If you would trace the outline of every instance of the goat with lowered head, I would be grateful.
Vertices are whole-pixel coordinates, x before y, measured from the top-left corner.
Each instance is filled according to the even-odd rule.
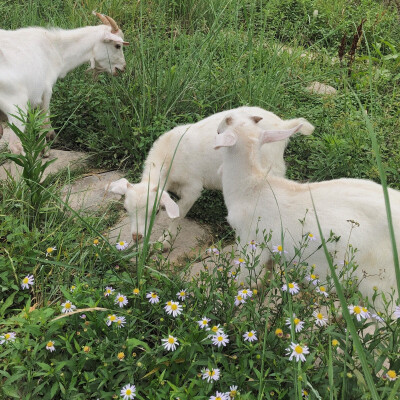
[[[294,247],[299,244],[305,234],[317,235],[318,229],[312,198],[325,239],[329,237],[331,231],[340,237],[340,241],[327,243],[330,254],[336,254],[336,260],[345,263],[347,255],[348,241],[358,250],[355,254],[355,259],[359,266],[355,273],[360,282],[360,291],[371,298],[374,286],[389,294],[396,280],[382,186],[369,180],[355,179],[340,179],[315,183],[300,184],[271,174],[263,167],[263,159],[262,146],[292,135],[302,129],[301,123],[288,129],[265,129],[262,124],[236,113],[231,113],[219,125],[215,141],[215,149],[221,148],[223,172],[222,181],[224,199],[228,210],[228,220],[243,244],[252,240],[263,242],[263,231],[272,232],[271,245],[283,246],[287,260],[295,257]],[[329,267],[323,251],[316,251],[319,245],[318,241],[309,241],[304,257],[311,264],[316,264],[316,272],[323,278],[327,275]],[[399,247],[400,229],[400,192],[389,188],[394,225]],[[271,259],[271,249],[265,249],[261,255],[261,266]],[[244,280],[248,271],[241,271],[239,279]],[[353,229],[350,220],[355,221],[360,225]],[[305,219],[302,224],[298,221]]]
[[[108,189],[115,193],[126,195],[124,205],[130,217],[132,239],[136,241],[142,238],[148,225],[156,197],[160,200],[160,204],[165,207],[168,215],[173,219],[168,228],[171,235],[175,235],[180,222],[186,215],[194,203],[200,196],[203,188],[207,189],[222,190],[221,178],[217,171],[223,161],[220,153],[213,151],[213,141],[218,126],[223,119],[233,111],[241,116],[266,127],[278,129],[285,129],[302,124],[301,132],[307,135],[311,134],[315,128],[309,122],[302,118],[289,120],[283,120],[273,113],[258,107],[246,107],[220,112],[193,124],[179,126],[163,134],[153,145],[145,162],[141,182],[132,185],[124,178],[110,184]],[[286,170],[283,155],[287,142],[286,137],[282,140],[262,147],[261,152],[261,162],[273,175],[284,176]],[[174,193],[180,198],[177,205],[170,197],[167,191]],[[168,240],[162,239],[165,249],[169,246]]]
[[[11,114],[18,114],[18,107],[26,111],[28,102],[34,107],[40,107],[45,113],[49,113],[49,106],[52,93],[52,89],[58,78],[62,78],[70,71],[86,62],[90,62],[90,68],[96,72],[106,71],[116,76],[119,71],[124,71],[126,64],[122,48],[126,43],[123,38],[123,34],[114,20],[106,15],[95,13],[104,24],[97,26],[90,26],[69,30],[32,27],[15,30],[0,30],[0,118],[16,125],[19,129],[23,130],[23,124]],[[22,153],[22,146],[15,134],[11,131],[9,141],[9,148],[14,153]],[[50,135],[50,139],[55,136],[53,131]]]

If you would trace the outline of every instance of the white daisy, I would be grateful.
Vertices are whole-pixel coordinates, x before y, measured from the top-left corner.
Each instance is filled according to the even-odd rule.
[[[116,322],[117,320],[117,316],[113,314],[114,315],[108,315],[107,320],[106,322],[107,326],[111,326],[111,324]]]
[[[223,329],[219,327],[221,326],[218,324],[219,325],[215,325],[210,328],[206,328],[207,331],[211,331],[215,334],[218,334],[223,333]]]
[[[328,321],[328,319],[320,312],[314,311],[312,315],[315,317],[315,323],[316,325],[321,327],[326,325]]]
[[[46,349],[50,351],[51,352],[55,351],[54,342],[52,341],[48,341],[46,345]]]
[[[227,342],[228,344],[229,342],[228,336],[225,333],[221,332],[220,332],[215,335],[214,334],[211,338],[213,344],[219,347],[222,345],[222,346],[226,346]]]
[[[246,332],[243,336],[245,341],[253,342],[258,340],[256,336],[256,332],[254,330]]]
[[[75,308],[76,310],[76,306],[72,304],[68,299],[66,302],[61,304],[61,307],[63,307],[62,312],[63,313],[67,313],[72,312]]]
[[[209,370],[208,368],[202,371],[202,378],[203,380],[207,380],[207,382],[220,380],[219,379],[220,377],[220,371],[218,368]]]
[[[218,249],[216,247],[212,246],[206,250],[207,255],[208,254],[212,254],[219,255],[220,253]]]
[[[366,309],[368,308],[362,307],[361,307],[363,315],[364,318],[367,319],[365,318],[370,318],[371,316],[370,312]]]
[[[327,299],[328,295],[328,292],[326,291],[326,287],[324,286],[320,286],[316,288],[316,292],[319,294],[324,295]]]
[[[111,287],[106,287],[105,289],[104,296],[108,297],[109,296],[116,290]]]
[[[303,329],[304,325],[304,322],[302,321],[293,314],[293,322],[295,326],[295,332],[299,332]],[[292,319],[288,318],[286,320],[286,325],[290,327],[291,325],[291,320]]]
[[[247,299],[249,296],[249,298],[252,297],[253,293],[251,290],[247,289],[243,289],[239,291],[238,290],[238,295],[242,296],[244,298],[242,299]]]
[[[201,329],[206,328],[208,328],[208,324],[211,320],[205,317],[204,316],[201,320],[197,321],[198,324]]]
[[[166,312],[170,315],[172,314],[173,317],[175,317],[181,314],[183,309],[182,305],[179,304],[179,302],[169,301],[171,302],[167,302],[167,304],[165,307]]]
[[[75,285],[72,285],[70,289],[70,292],[73,293],[75,291],[76,287]]]
[[[256,250],[256,249],[259,244],[259,242],[258,244],[255,240],[251,240],[248,244],[248,248],[251,250]]]
[[[15,341],[16,337],[16,333],[14,332],[10,332],[5,334],[4,334],[0,336],[0,344],[2,344],[6,342],[11,342]]]
[[[123,400],[130,400],[135,398],[136,390],[136,389],[135,385],[127,384],[121,389],[120,396],[123,397]]]
[[[115,298],[114,303],[119,305],[121,308],[126,305],[128,304],[128,300],[126,296],[122,294],[118,293]]]
[[[174,337],[170,335],[169,336],[167,339],[162,339],[161,341],[165,343],[162,343],[162,344],[166,350],[170,351],[174,351],[176,350],[176,346],[180,345],[179,344],[178,340]]]
[[[56,247],[49,247],[48,249],[47,247],[46,253],[46,257],[50,255],[51,255],[52,252],[56,250]]]
[[[245,301],[244,297],[240,294],[239,293],[236,297],[235,295],[235,303],[234,301],[235,306],[239,306],[241,304],[245,303]]]
[[[292,283],[282,285],[282,290],[284,291],[288,291],[291,295],[299,293],[300,289],[298,284],[295,282],[290,282]]]
[[[33,275],[28,275],[22,280],[21,285],[22,289],[29,289],[29,286],[32,286],[34,283],[34,279]]]
[[[372,315],[371,313],[371,318],[373,318],[377,320],[379,322],[384,322],[384,319],[378,314],[380,313],[373,313]]]
[[[233,261],[235,265],[238,265],[240,267],[244,267],[245,265],[245,260],[241,258],[237,259],[236,261],[236,259]]]
[[[309,240],[310,241],[316,241],[317,239],[317,238],[314,234],[310,233],[309,234],[308,232],[307,237]]]
[[[393,312],[393,316],[395,319],[399,319],[400,317],[400,306],[397,306],[395,309],[394,314]]]
[[[309,354],[309,351],[307,346],[302,346],[298,344],[292,342],[289,348],[286,349],[288,355],[290,354],[289,360],[291,361],[294,357],[297,361],[301,360],[302,362],[306,361],[305,356],[303,355]]]
[[[128,246],[129,245],[128,242],[123,241],[119,241],[116,245],[117,250],[121,250],[119,251],[125,250]]]
[[[312,274],[309,275],[305,277],[306,280],[311,282],[312,284],[317,285],[319,282],[318,276],[312,273]]]
[[[218,390],[215,395],[210,396],[209,400],[229,400],[229,393],[218,392]]]
[[[350,314],[354,314],[356,317],[358,321],[362,321],[361,320],[366,317],[364,317],[365,313],[363,312],[362,307],[361,307],[357,305],[356,306],[352,305],[348,306],[348,307]]]
[[[124,327],[126,323],[126,321],[125,317],[121,316],[122,317],[118,317],[116,323],[118,328]]]
[[[287,254],[288,252],[284,250],[282,245],[274,245],[272,251],[274,253],[279,253],[281,255],[283,253]]]
[[[396,371],[392,370],[388,370],[386,374],[386,378],[390,380],[391,381],[395,381],[398,377]]]
[[[230,386],[230,391],[229,393],[230,397],[234,398],[237,394],[238,385],[237,387],[237,385],[234,385]]]
[[[188,296],[187,289],[183,289],[185,290],[181,290],[176,294],[178,298],[179,299],[183,301],[184,301],[187,296]]]
[[[146,294],[146,298],[148,298],[150,303],[153,304],[155,304],[159,302],[160,300],[157,294],[153,292],[149,292],[151,293]]]

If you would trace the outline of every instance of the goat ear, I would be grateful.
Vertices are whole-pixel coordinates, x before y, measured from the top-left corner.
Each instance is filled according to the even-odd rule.
[[[103,39],[104,42],[109,42],[111,41],[123,44],[129,44],[128,42],[124,42],[124,41],[121,37],[117,35],[107,31],[108,32],[105,32]]]
[[[260,145],[264,144],[265,143],[269,143],[283,140],[287,138],[288,138],[301,130],[303,124],[299,124],[299,125],[293,128],[289,129],[275,130],[271,130],[263,131],[260,136]]]
[[[216,136],[214,149],[218,149],[221,147],[231,147],[235,145],[237,141],[237,137],[234,133],[229,131],[226,131]]]
[[[161,196],[160,203],[163,207],[164,206],[169,217],[173,219],[179,217],[179,207],[176,202],[174,202],[166,191],[163,191]]]
[[[125,195],[128,189],[132,186],[128,181],[127,179],[123,178],[108,184],[105,189],[117,194],[124,195]]]

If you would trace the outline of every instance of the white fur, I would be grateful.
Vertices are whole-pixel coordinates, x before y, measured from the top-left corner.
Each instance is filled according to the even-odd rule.
[[[224,199],[228,210],[228,220],[243,244],[253,240],[263,242],[263,231],[272,232],[271,245],[283,245],[288,261],[294,257],[294,246],[298,245],[304,234],[311,233],[319,238],[318,229],[312,199],[326,240],[332,231],[342,238],[336,243],[327,243],[329,250],[339,267],[345,261],[348,241],[357,249],[355,258],[359,265],[355,274],[361,282],[360,291],[371,298],[374,286],[387,293],[391,292],[391,288],[396,286],[396,280],[382,188],[381,185],[368,180],[354,179],[340,179],[316,183],[301,184],[269,174],[262,165],[263,156],[260,147],[263,143],[277,139],[276,132],[270,132],[237,114],[231,114],[230,118],[231,124],[222,124],[219,130],[220,134],[216,142],[216,148],[224,147],[216,151],[223,154],[223,174],[222,178]],[[322,242],[318,241],[310,241],[304,255],[310,265],[315,264],[317,274],[324,279],[329,269],[323,250],[313,253]],[[398,248],[400,245],[400,192],[389,188],[394,223]],[[271,259],[271,251],[265,248],[261,257],[261,266]],[[360,227],[354,227],[350,235],[352,225],[349,219],[358,222]],[[241,280],[246,277],[248,271],[242,271]],[[286,131],[288,135],[293,134],[296,129]],[[306,216],[303,227],[299,221]],[[281,238],[282,231],[283,227],[284,244]]]
[[[58,78],[62,78],[71,70],[87,62],[91,63],[91,68],[99,72],[106,71],[115,75],[118,70],[123,71],[126,65],[121,45],[127,43],[123,41],[123,34],[121,30],[111,33],[113,27],[104,24],[97,26],[91,26],[72,30],[48,29],[37,27],[32,27],[15,30],[0,30],[0,118],[16,125],[23,131],[23,124],[10,114],[18,114],[17,107],[26,110],[28,101],[34,107],[39,106],[48,114],[53,85]],[[12,133],[9,144],[10,150],[15,153],[22,153],[22,147],[16,135]]]
[[[117,193],[125,194],[125,208],[129,214],[131,223],[131,232],[134,237],[143,236],[148,225],[156,194],[157,186],[164,187],[164,192],[169,191],[176,194],[179,198],[179,218],[174,219],[169,226],[170,234],[175,235],[180,222],[186,215],[194,203],[200,197],[202,189],[222,190],[221,175],[218,171],[222,161],[221,154],[213,150],[214,139],[219,125],[232,110],[228,110],[213,115],[194,124],[179,126],[164,134],[154,143],[146,160],[141,182],[131,186],[126,180],[120,180],[111,184],[110,190]],[[235,112],[250,120],[254,114],[263,117],[257,124],[265,128],[274,129],[284,129],[303,123],[303,127],[301,131],[305,134],[311,134],[314,128],[309,122],[302,118],[284,121],[274,114],[258,107],[239,107]],[[288,140],[284,140],[263,146],[262,151],[263,167],[270,169],[272,175],[284,176],[286,170],[283,155]],[[146,220],[146,205],[147,201],[149,205],[148,217]],[[164,246],[168,246],[168,242],[164,240]],[[169,175],[167,180],[168,171],[171,166]]]

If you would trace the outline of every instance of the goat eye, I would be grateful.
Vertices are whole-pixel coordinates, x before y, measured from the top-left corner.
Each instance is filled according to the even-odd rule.
[[[115,47],[116,49],[120,49],[121,47],[121,45],[120,44],[116,44]]]

